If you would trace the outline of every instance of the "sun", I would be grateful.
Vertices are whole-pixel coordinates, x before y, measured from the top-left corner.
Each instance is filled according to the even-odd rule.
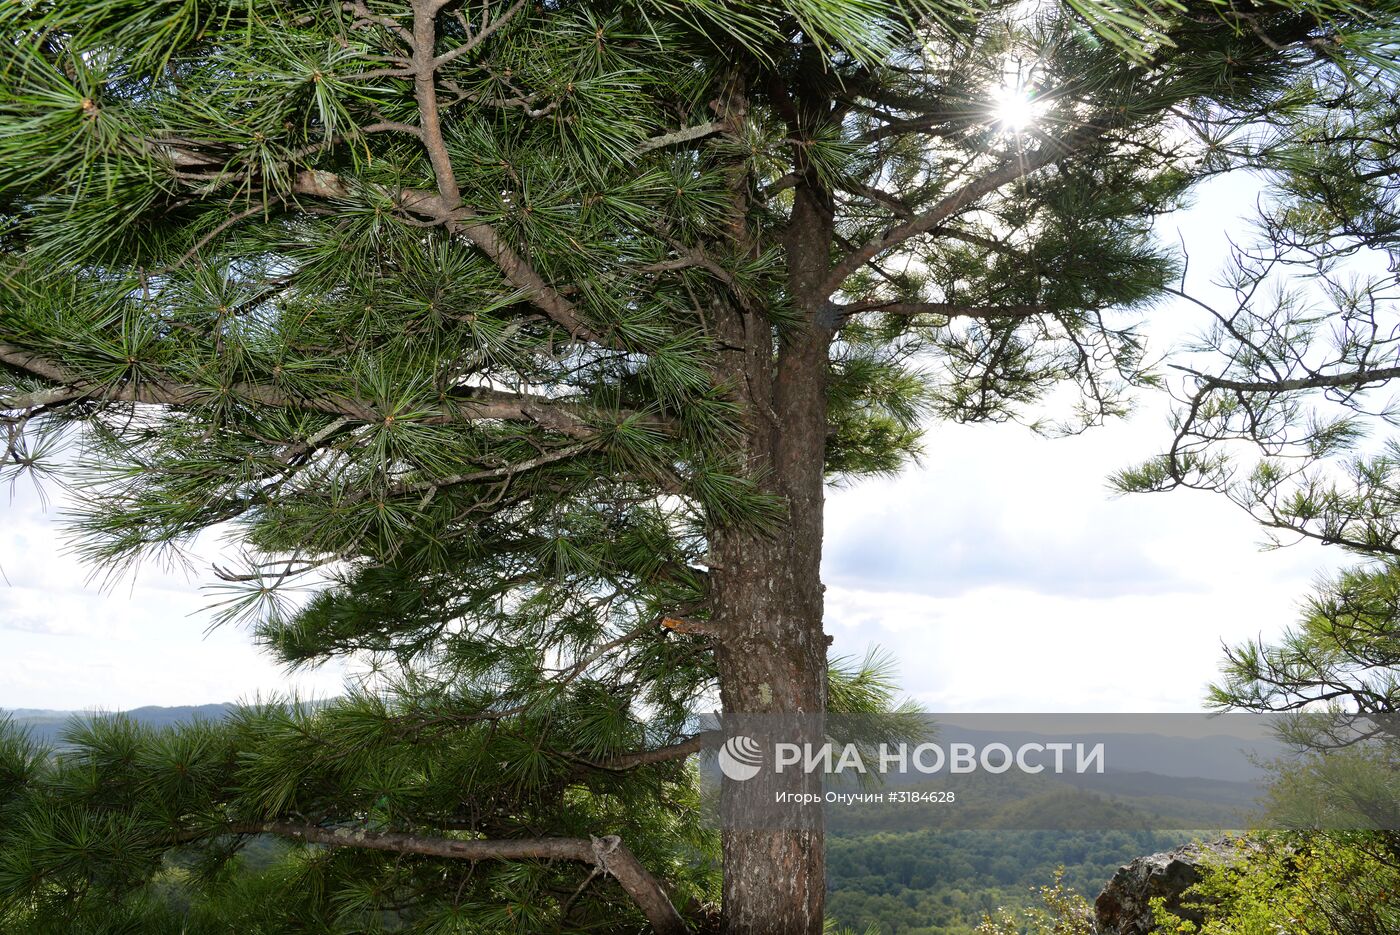
[[[1019,134],[1030,128],[1043,111],[1043,107],[1036,97],[1034,89],[1019,83],[1007,83],[992,92],[992,113],[997,124],[1006,132],[1012,134]]]

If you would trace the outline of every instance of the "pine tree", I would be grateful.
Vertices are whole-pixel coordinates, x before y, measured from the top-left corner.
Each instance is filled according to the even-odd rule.
[[[890,699],[877,667],[829,674],[819,569],[825,484],[896,470],[916,454],[924,421],[1026,419],[1044,430],[1076,430],[1123,411],[1130,388],[1151,381],[1135,324],[1174,279],[1175,259],[1151,237],[1152,218],[1179,206],[1193,182],[1235,163],[1223,142],[1283,104],[1300,77],[1364,70],[1394,36],[1392,5],[1065,2],[1064,7],[881,0],[679,0],[288,3],[284,1],[11,3],[0,77],[0,212],[5,216],[0,371],[7,469],[54,476],[83,498],[74,526],[87,559],[109,568],[179,552],[201,530],[224,528],[246,549],[246,567],[221,569],[220,620],[247,622],[277,658],[299,665],[351,653],[375,659],[383,677],[334,705],[251,708],[229,723],[152,736],[118,719],[78,729],[57,760],[12,736],[3,745],[0,894],[13,918],[63,931],[157,924],[150,893],[168,851],[200,855],[189,878],[213,884],[248,834],[315,843],[260,893],[279,893],[269,932],[406,925],[418,931],[583,930],[643,917],[658,931],[680,931],[714,895],[697,885],[709,835],[693,821],[694,711],[717,700],[724,711],[785,714],[878,709]],[[722,834],[723,927],[730,932],[820,932],[824,893],[821,827]],[[1041,419],[1034,404],[1067,383],[1083,391],[1069,418]],[[315,589],[304,606],[287,599],[298,584]]]
[[[1304,605],[1302,620],[1279,639],[1228,647],[1222,680],[1208,697],[1215,706],[1262,712],[1286,712],[1331,705],[1353,712],[1390,715],[1400,710],[1400,506],[1395,496],[1400,444],[1386,432],[1394,423],[1393,382],[1400,377],[1400,353],[1395,340],[1400,282],[1400,76],[1388,67],[1359,82],[1326,72],[1304,75],[1266,118],[1218,148],[1221,164],[1249,166],[1267,181],[1254,231],[1235,246],[1222,282],[1235,301],[1223,307],[1196,300],[1212,319],[1192,366],[1184,366],[1172,444],[1161,457],[1117,476],[1118,486],[1131,492],[1199,488],[1224,495],[1259,521],[1275,547],[1306,540],[1340,548],[1365,562],[1318,583]]]
[[[1342,549],[1363,562],[1317,582],[1302,606],[1301,619],[1278,636],[1226,647],[1221,679],[1209,689],[1206,702],[1215,708],[1284,715],[1269,722],[1291,753],[1273,764],[1266,818],[1272,827],[1300,829],[1243,863],[1244,873],[1225,874],[1204,897],[1222,910],[1208,923],[1224,933],[1283,919],[1329,932],[1384,931],[1389,915],[1384,882],[1361,894],[1352,880],[1385,881],[1400,867],[1400,790],[1396,770],[1400,706],[1400,505],[1395,497],[1400,444],[1394,437],[1394,382],[1400,375],[1395,336],[1400,284],[1400,79],[1390,62],[1360,82],[1327,71],[1304,74],[1264,119],[1219,146],[1220,165],[1248,166],[1266,181],[1254,230],[1234,246],[1222,281],[1233,301],[1220,305],[1178,292],[1209,314],[1211,325],[1180,370],[1172,443],[1161,457],[1117,475],[1118,486],[1130,492],[1197,488],[1223,494],[1259,522],[1276,548],[1307,540]]]

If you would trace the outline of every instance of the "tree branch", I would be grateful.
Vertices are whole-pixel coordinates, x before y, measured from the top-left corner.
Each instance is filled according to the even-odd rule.
[[[428,153],[440,194],[448,208],[455,208],[460,202],[459,188],[441,127],[435,80],[437,62],[434,56],[434,47],[436,43],[436,18],[439,7],[435,0],[413,0],[413,34],[414,38],[412,64],[414,73],[415,95],[419,110],[419,124],[422,130],[421,139]]]
[[[342,8],[355,13],[361,21],[377,25],[389,31],[400,38],[406,45],[413,46],[413,34],[401,24],[391,17],[374,14],[363,0],[353,0],[355,1],[342,4]]]
[[[608,347],[618,346],[616,341],[590,327],[576,306],[542,278],[536,270],[469,207],[459,206],[451,217],[465,222],[460,231],[486,253],[495,263],[509,282],[529,296],[531,301],[555,322],[564,328],[577,339]]]
[[[696,140],[728,130],[729,126],[728,121],[713,121],[698,125],[689,127],[648,139],[640,144],[635,151],[638,155],[675,144]]]
[[[1241,381],[1209,376],[1185,367],[1174,365],[1174,369],[1181,370],[1203,380],[1203,390],[1225,389],[1241,392],[1287,392],[1300,390],[1360,386],[1365,384],[1383,382],[1400,377],[1400,367],[1380,368],[1365,370],[1359,370],[1327,375],[1322,374],[1299,378],[1273,381]]]
[[[625,770],[643,766],[685,758],[701,751],[706,743],[722,737],[722,732],[715,730],[703,731],[677,743],[649,750],[615,756],[602,763],[592,765],[614,770]]]
[[[723,636],[725,632],[723,628],[711,621],[701,620],[671,616],[663,616],[660,621],[662,626],[677,633],[698,635],[713,638],[718,638]]]
[[[222,387],[205,386],[155,379],[100,383],[84,379],[57,362],[9,344],[0,344],[0,364],[55,383],[58,387],[10,397],[0,396],[0,411],[14,411],[83,400],[92,400],[181,406],[207,404],[229,399],[271,407],[311,410],[367,423],[383,423],[393,414],[381,412],[372,402],[342,395],[298,396],[270,385],[241,382]],[[525,421],[532,422],[575,438],[593,438],[596,434],[584,416],[589,412],[573,412],[568,405],[546,397],[505,392],[481,387],[462,388],[450,399],[455,405],[437,407],[418,419],[428,425],[481,420]],[[617,413],[627,419],[637,414],[625,411]]]
[[[334,829],[275,821],[260,824],[237,826],[235,833],[268,833],[330,847],[346,847],[469,861],[538,859],[575,861],[591,865],[614,877],[659,935],[685,935],[686,925],[660,884],[616,835],[599,838],[465,839],[441,838],[408,833],[370,831],[343,827]]]
[[[433,59],[434,68],[438,68],[473,50],[491,35],[511,20],[525,5],[526,0],[516,0],[516,2],[494,21],[489,19],[489,7],[483,7],[483,22],[481,28],[469,37],[465,43]]]
[[[571,446],[530,459],[497,468],[462,474],[450,475],[425,481],[395,487],[393,493],[409,493],[431,491],[446,487],[492,480],[508,480],[519,474],[527,472],[543,466],[573,457],[588,450],[590,446],[583,444]]]
[[[836,187],[842,191],[861,197],[880,205],[891,211],[894,215],[902,219],[909,219],[913,218],[913,212],[907,204],[896,196],[875,187],[852,181],[839,181]]]
[[[366,186],[392,201],[405,211],[426,217],[437,223],[451,225],[485,252],[509,282],[527,296],[533,304],[577,339],[609,347],[616,346],[616,342],[591,328],[575,305],[545,281],[539,273],[469,206],[461,205],[444,146],[433,163],[442,191],[432,192],[415,189],[391,189],[375,186]],[[352,188],[345,179],[335,173],[313,169],[303,169],[293,175],[290,186],[293,194],[325,200],[342,201],[352,197]],[[223,160],[201,155],[188,140],[163,140],[156,145],[177,168],[200,169],[223,174]],[[437,144],[429,144],[430,132],[424,126],[422,136],[431,154]]]
[[[604,344],[610,343],[588,327],[574,305],[546,282],[533,267],[470,208],[461,204],[460,192],[440,122],[435,77],[441,62],[432,55],[436,39],[435,20],[440,5],[434,0],[414,0],[415,49],[413,59],[416,98],[419,106],[423,142],[428,151],[441,198],[441,219],[451,229],[458,229],[490,257],[510,283],[527,294],[538,307],[577,338]],[[522,5],[518,2],[502,18],[478,34],[479,41],[512,16]]]
[[[914,237],[932,230],[955,214],[1008,183],[1024,177],[1096,140],[1107,127],[1104,121],[1093,122],[1057,141],[1046,139],[1038,151],[1006,161],[979,178],[972,180],[944,198],[931,208],[892,228],[884,234],[869,241],[839,261],[821,288],[823,295],[830,296],[839,290],[847,278],[860,266],[884,252]]]

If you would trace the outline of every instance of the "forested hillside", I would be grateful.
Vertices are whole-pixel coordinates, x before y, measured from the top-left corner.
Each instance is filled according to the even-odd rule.
[[[43,744],[52,745],[61,743],[64,731],[79,717],[85,714],[102,716],[104,712],[82,712],[41,709],[0,709],[0,718],[8,717],[16,724],[26,729],[30,737]],[[172,726],[196,719],[216,720],[225,717],[234,706],[227,703],[219,704],[169,706],[145,706],[122,713],[141,724],[155,728]]]
[[[833,835],[828,843],[829,912],[834,919],[858,933],[875,923],[883,935],[964,935],[974,930],[983,916],[1003,907],[1017,909],[1035,904],[1033,888],[1051,881],[1058,866],[1065,866],[1064,885],[1092,900],[1118,867],[1137,856],[1167,849],[1193,837],[1187,832],[1121,831],[920,831]]]

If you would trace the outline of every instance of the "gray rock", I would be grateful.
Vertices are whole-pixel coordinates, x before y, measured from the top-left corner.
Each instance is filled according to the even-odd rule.
[[[1102,935],[1145,935],[1155,930],[1150,900],[1157,897],[1163,898],[1165,908],[1181,918],[1197,923],[1203,921],[1201,911],[1181,905],[1183,893],[1201,879],[1200,866],[1207,863],[1232,863],[1239,860],[1242,854],[1239,839],[1226,838],[1216,841],[1190,844],[1165,852],[1137,858],[1117,871],[1094,902],[1097,930]]]

